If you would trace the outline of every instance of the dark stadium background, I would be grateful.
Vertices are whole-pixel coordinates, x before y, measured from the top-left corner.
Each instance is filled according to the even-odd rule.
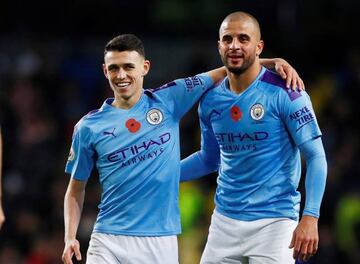
[[[67,1],[39,1],[7,0],[0,3],[0,114],[4,140],[3,205],[7,219],[0,233],[0,263],[52,264],[60,263],[63,246],[63,198],[69,177],[63,173],[71,140],[72,129],[77,120],[92,109],[99,107],[104,99],[112,94],[102,73],[103,46],[111,37],[123,33],[134,33],[143,39],[148,59],[152,62],[150,73],[145,79],[145,87],[154,87],[175,79],[211,69],[221,64],[217,50],[218,28],[222,20],[228,13],[239,10],[250,12],[260,21],[265,47],[262,57],[284,57],[300,72],[311,98],[321,127],[328,160],[328,179],[319,222],[320,243],[318,255],[309,262],[314,263],[360,263],[360,205],[359,118],[360,60],[358,19],[360,1],[352,0],[276,0],[256,1],[174,0],[132,1],[104,0],[95,2],[79,0]],[[191,183],[182,184],[180,196],[183,228],[183,233],[179,238],[181,264],[197,264],[205,242],[213,205],[213,195],[216,182],[216,174]],[[97,212],[97,205],[100,192],[95,173],[88,185],[85,204],[79,234],[84,258],[93,222]],[[195,106],[183,120],[181,128],[182,157],[194,152],[199,147],[199,131]]]

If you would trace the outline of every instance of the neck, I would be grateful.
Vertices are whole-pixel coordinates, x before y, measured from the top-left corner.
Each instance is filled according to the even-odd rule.
[[[239,94],[246,90],[256,78],[260,72],[261,70],[261,66],[259,62],[255,61],[252,65],[252,66],[247,69],[243,72],[239,74],[237,74],[230,72],[227,68],[227,74],[229,81],[230,90],[237,94]]]
[[[129,109],[133,107],[140,99],[142,94],[142,90],[128,98],[123,98],[125,97],[117,96],[115,93],[115,98],[113,102],[112,101],[112,106],[123,109]]]

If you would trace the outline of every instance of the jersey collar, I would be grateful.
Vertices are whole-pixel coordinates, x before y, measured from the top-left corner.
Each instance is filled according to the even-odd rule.
[[[262,66],[261,65],[261,69],[255,80],[242,92],[239,94],[237,94],[231,91],[229,85],[229,80],[226,76],[221,85],[222,87],[226,92],[231,94],[235,96],[239,96],[243,94],[247,91],[251,89],[252,87],[256,86],[257,81],[261,78],[266,71],[266,68]]]
[[[135,111],[140,108],[145,100],[144,91],[143,91],[138,101],[138,102],[135,103],[135,105],[128,109],[125,109],[114,107],[112,104],[115,98],[107,98],[104,102],[101,108],[101,110],[106,111],[117,111],[126,113]]]

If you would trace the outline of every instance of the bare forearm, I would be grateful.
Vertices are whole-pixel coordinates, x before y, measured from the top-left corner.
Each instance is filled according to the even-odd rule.
[[[274,69],[275,67],[276,62],[276,58],[268,59],[270,58],[260,58],[260,64],[265,67],[269,69]]]
[[[291,85],[291,88],[295,91],[298,87],[301,91],[302,90],[306,89],[304,83],[294,68],[285,60],[281,58],[277,58],[267,59],[261,58],[260,61],[261,65],[269,69],[275,70],[285,81],[286,79],[286,85],[289,89]]]
[[[83,191],[77,194],[73,194],[71,191],[67,191],[64,201],[64,213],[65,235],[65,240],[75,239],[79,224],[84,201],[85,191]]]
[[[213,70],[208,71],[207,74],[209,74],[209,75],[212,79],[215,84],[221,81],[225,78],[226,74],[226,70],[225,67],[219,67],[221,68],[217,68]]]

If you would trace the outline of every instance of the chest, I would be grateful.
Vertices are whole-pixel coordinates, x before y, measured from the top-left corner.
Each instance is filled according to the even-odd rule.
[[[241,143],[256,143],[267,142],[270,138],[274,138],[278,134],[282,133],[285,129],[278,110],[274,101],[274,98],[265,94],[257,92],[253,92],[246,95],[237,97],[233,96],[226,96],[220,97],[212,102],[212,106],[209,110],[207,116],[219,145],[236,142]]]
[[[254,91],[248,93],[240,96],[230,95],[220,96],[212,102],[208,112],[208,118],[213,125],[217,126],[221,123],[221,127],[231,128],[238,127],[236,128],[250,129],[255,126],[260,126],[275,120],[278,119],[278,112],[274,98],[266,94],[254,90]]]
[[[155,104],[151,105],[146,105],[139,110],[133,113],[124,114],[115,112],[110,113],[107,118],[103,119],[94,132],[95,136],[94,145],[95,150],[99,159],[100,160],[112,163],[130,159],[144,153],[156,153],[172,142],[178,135],[178,123],[172,117],[165,107]]]

